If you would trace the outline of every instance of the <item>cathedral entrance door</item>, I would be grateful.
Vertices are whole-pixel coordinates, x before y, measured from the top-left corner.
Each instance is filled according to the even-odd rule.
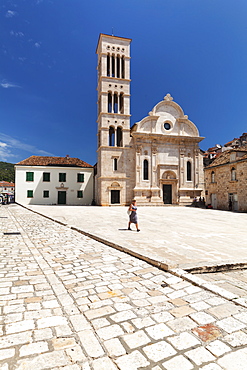
[[[111,204],[120,204],[120,190],[111,190]]]
[[[163,200],[164,204],[172,204],[172,185],[163,184]]]

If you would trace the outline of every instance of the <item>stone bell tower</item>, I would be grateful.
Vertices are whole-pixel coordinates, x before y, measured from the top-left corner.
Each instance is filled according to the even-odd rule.
[[[130,47],[131,39],[108,35],[100,34],[96,52],[98,55],[98,81],[97,85],[98,97],[98,117],[97,121],[98,125],[98,145],[97,150],[98,156],[96,182],[96,201],[98,205],[108,206],[114,204],[124,205],[130,203],[132,194],[129,193],[131,179],[128,175],[128,164],[130,160]]]

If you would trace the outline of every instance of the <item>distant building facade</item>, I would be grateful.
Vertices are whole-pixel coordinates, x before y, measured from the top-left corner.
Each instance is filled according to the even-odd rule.
[[[5,181],[0,181],[0,193],[9,193],[14,194],[15,190],[15,185],[16,184]]]
[[[230,149],[221,153],[210,165],[205,168],[205,189],[206,203],[211,205],[216,209],[235,211],[247,212],[247,146],[243,146],[239,148]]]
[[[63,157],[51,157],[31,156],[15,165],[16,202],[26,205],[30,204],[51,205],[55,204],[80,205],[91,205],[93,200],[93,167],[85,162],[77,158]]]
[[[149,115],[130,127],[130,47],[131,39],[123,38],[101,34],[99,38],[97,49],[98,59],[98,154],[97,171],[95,184],[96,203],[103,206],[116,205],[128,205],[134,197],[140,205],[158,205],[171,204],[184,205],[191,204],[195,196],[200,197],[204,189],[203,166],[203,156],[198,145],[202,139],[195,124],[190,121],[178,104],[174,102],[169,93],[152,110]]]

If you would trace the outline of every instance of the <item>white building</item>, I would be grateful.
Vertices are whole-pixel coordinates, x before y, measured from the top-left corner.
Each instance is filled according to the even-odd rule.
[[[15,199],[17,203],[26,205],[30,204],[43,205],[61,204],[74,205],[91,205],[93,200],[93,167],[85,162],[77,158],[63,157],[51,157],[31,156],[15,165],[16,177],[15,183],[16,185],[16,195]]]
[[[101,34],[97,45],[98,63],[98,157],[96,181],[96,201],[98,205],[107,206],[113,204],[128,205],[134,197],[139,205],[190,204],[195,196],[201,196],[204,187],[203,172],[203,157],[198,144],[203,139],[199,134],[198,129],[169,94],[153,108],[149,115],[130,127],[130,47],[131,39]]]

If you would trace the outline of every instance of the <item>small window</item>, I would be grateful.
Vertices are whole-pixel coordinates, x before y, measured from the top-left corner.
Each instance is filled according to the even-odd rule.
[[[114,171],[117,171],[118,163],[118,159],[116,158],[114,158]]]
[[[171,124],[167,122],[165,122],[164,125],[165,130],[170,130],[171,128]]]
[[[114,113],[118,113],[118,94],[116,93],[114,93]]]
[[[115,146],[115,131],[114,127],[110,126],[109,131],[109,146]]]
[[[78,173],[77,176],[77,182],[82,182],[83,184],[84,180],[84,174]]]
[[[236,176],[236,169],[233,167],[231,170],[231,181],[236,181],[237,177]]]
[[[34,181],[34,172],[26,172],[26,181]]]
[[[191,163],[190,161],[187,161],[187,181],[191,181],[192,179]]]
[[[50,182],[50,173],[48,173],[44,172],[43,175],[43,181],[46,182]]]
[[[110,92],[108,92],[108,113],[112,113],[112,93]]]
[[[66,173],[59,173],[59,182],[66,182]]]
[[[122,66],[121,70],[121,74],[123,79],[125,78],[125,60],[123,55],[122,57],[122,62],[121,66]],[[121,50],[124,51],[124,49]]]
[[[112,63],[112,77],[115,77],[115,55],[112,55],[111,59]]]
[[[81,190],[77,191],[77,198],[83,198],[83,192],[84,191]]]
[[[119,109],[121,114],[124,114],[124,97],[123,93],[120,93],[119,101],[120,109]]]
[[[43,198],[49,198],[49,191],[45,190],[43,192]]]
[[[110,76],[110,55],[108,52],[107,59],[107,76]]]
[[[27,190],[27,198],[33,198],[33,190]]]
[[[143,178],[144,180],[148,180],[148,160],[145,159],[143,163]]]
[[[115,77],[120,78],[120,59],[119,54],[116,59],[117,64],[116,62],[117,66],[117,76]]]
[[[213,170],[211,173],[211,182],[214,183],[215,183],[215,173]]]
[[[117,145],[118,147],[122,147],[122,129],[121,127],[117,127]]]

